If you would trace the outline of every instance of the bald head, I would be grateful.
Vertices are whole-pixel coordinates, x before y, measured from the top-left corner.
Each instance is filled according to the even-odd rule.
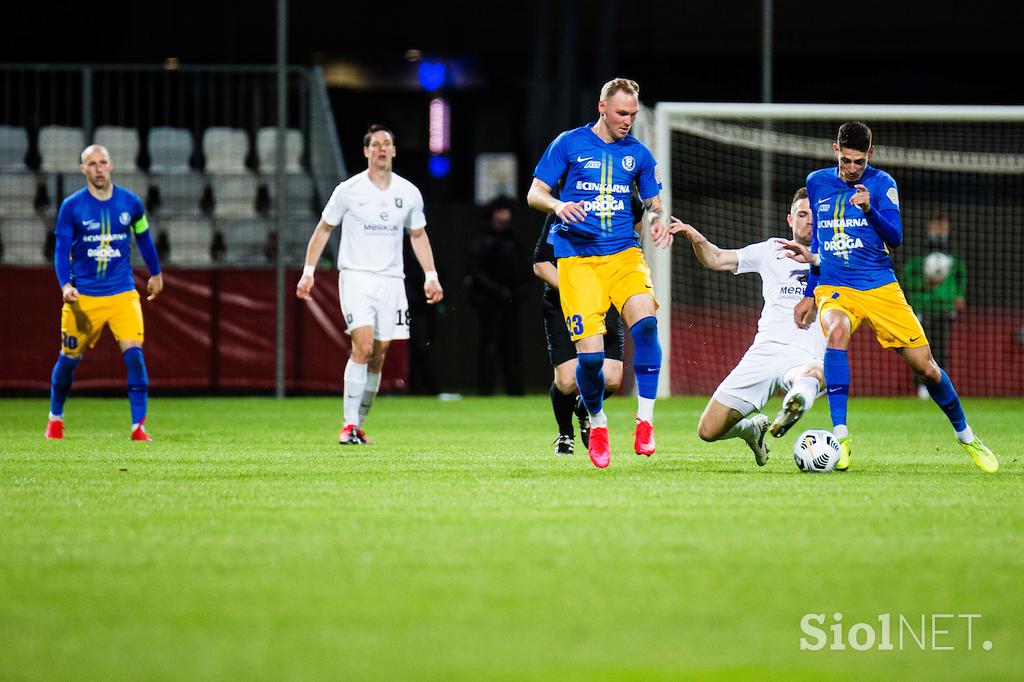
[[[87,158],[92,154],[97,152],[101,154],[109,160],[111,159],[108,151],[104,146],[97,144],[92,144],[84,149],[81,154],[81,164],[84,165],[87,163]]]

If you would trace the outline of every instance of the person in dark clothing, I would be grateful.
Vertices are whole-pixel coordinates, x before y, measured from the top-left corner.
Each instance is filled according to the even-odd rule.
[[[520,306],[529,278],[529,264],[521,243],[511,228],[513,203],[508,198],[499,198],[487,205],[487,227],[472,242],[469,249],[469,264],[467,287],[470,303],[477,309],[479,317],[478,388],[479,395],[492,395],[494,391],[496,367],[501,365],[506,391],[510,396],[524,394],[520,334]]]

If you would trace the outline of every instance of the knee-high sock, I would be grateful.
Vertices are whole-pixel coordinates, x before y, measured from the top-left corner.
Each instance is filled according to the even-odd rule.
[[[949,419],[954,428],[958,433],[964,431],[967,427],[966,417],[958,396],[946,372],[940,368],[941,378],[938,384],[933,385],[925,384],[931,397]]]
[[[813,405],[819,390],[819,385],[818,380],[811,376],[802,376],[793,382],[792,387],[785,397],[784,402],[794,395],[800,395],[803,399],[805,407],[805,411],[809,411]]]
[[[826,348],[824,362],[824,371],[827,389],[827,395],[833,426],[847,425],[847,409],[850,379],[851,375],[847,351],[838,349]]]
[[[581,396],[588,411],[591,415],[600,414],[603,408],[604,382],[603,368],[604,354],[603,350],[598,352],[577,353],[578,361],[576,372],[576,377]]]
[[[380,372],[375,373],[367,371],[366,382],[359,408],[359,414],[358,427],[361,428],[379,390],[381,376]]]
[[[634,367],[638,396],[638,417],[649,422],[653,420],[654,401],[657,395],[662,357],[662,352],[658,338],[657,320],[652,315],[636,322],[630,329],[634,344]]]
[[[721,436],[720,440],[735,438],[740,438],[747,442],[752,442],[757,438],[758,430],[750,418],[743,418],[730,428],[725,434]]]
[[[360,407],[366,387],[368,378],[368,365],[357,363],[350,357],[345,367],[344,378],[343,419],[344,425],[358,425]]]
[[[127,368],[127,389],[131,412],[132,424],[139,424],[146,417],[148,397],[148,375],[144,359],[142,348],[137,346],[129,348],[123,352],[123,358]]]
[[[81,359],[68,356],[60,352],[51,374],[51,415],[60,418],[63,414],[65,401],[73,381],[74,372]]]
[[[558,427],[559,435],[565,435],[574,436],[574,431],[572,420],[577,399],[575,393],[564,394],[559,390],[554,382],[552,382],[549,393],[553,412]]]

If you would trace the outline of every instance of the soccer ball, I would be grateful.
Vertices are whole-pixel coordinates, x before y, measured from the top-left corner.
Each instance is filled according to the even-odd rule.
[[[946,279],[950,271],[952,264],[952,258],[947,254],[940,252],[935,252],[928,255],[924,261],[923,268],[926,279],[936,282],[940,282]]]
[[[840,445],[837,438],[831,432],[824,430],[807,430],[800,435],[795,442],[793,451],[795,463],[801,471],[813,473],[825,473],[833,470],[839,458]]]

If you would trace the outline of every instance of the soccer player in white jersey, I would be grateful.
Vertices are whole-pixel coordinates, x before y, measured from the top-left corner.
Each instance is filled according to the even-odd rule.
[[[426,222],[422,195],[414,185],[391,170],[396,151],[393,133],[382,125],[372,125],[364,136],[364,154],[368,162],[368,169],[339,184],[334,190],[308,243],[303,273],[295,292],[299,299],[311,300],[315,268],[334,228],[341,224],[342,231],[338,262],[340,303],[351,339],[352,351],[344,373],[343,424],[338,438],[341,444],[368,444],[362,426],[379,388],[382,368],[391,340],[408,339],[410,315],[404,286],[403,235],[408,230],[413,251],[425,274],[424,294],[428,303],[435,304],[443,300],[443,291],[436,272],[430,242],[425,229]]]
[[[768,460],[769,448],[765,438],[770,429],[773,436],[780,437],[811,407],[824,388],[823,363],[825,337],[816,325],[805,329],[797,326],[793,318],[793,308],[801,301],[808,276],[809,267],[788,258],[778,239],[770,239],[735,250],[722,249],[710,242],[694,227],[685,224],[674,231],[683,233],[690,242],[698,259],[705,268],[737,274],[756,272],[761,276],[764,303],[755,340],[738,364],[715,391],[700,419],[697,433],[705,442],[739,437],[748,444],[759,467]],[[794,196],[786,219],[795,241],[809,246],[813,219],[805,188],[800,188]],[[768,418],[759,412],[777,390],[787,391],[782,408],[769,428]]]

